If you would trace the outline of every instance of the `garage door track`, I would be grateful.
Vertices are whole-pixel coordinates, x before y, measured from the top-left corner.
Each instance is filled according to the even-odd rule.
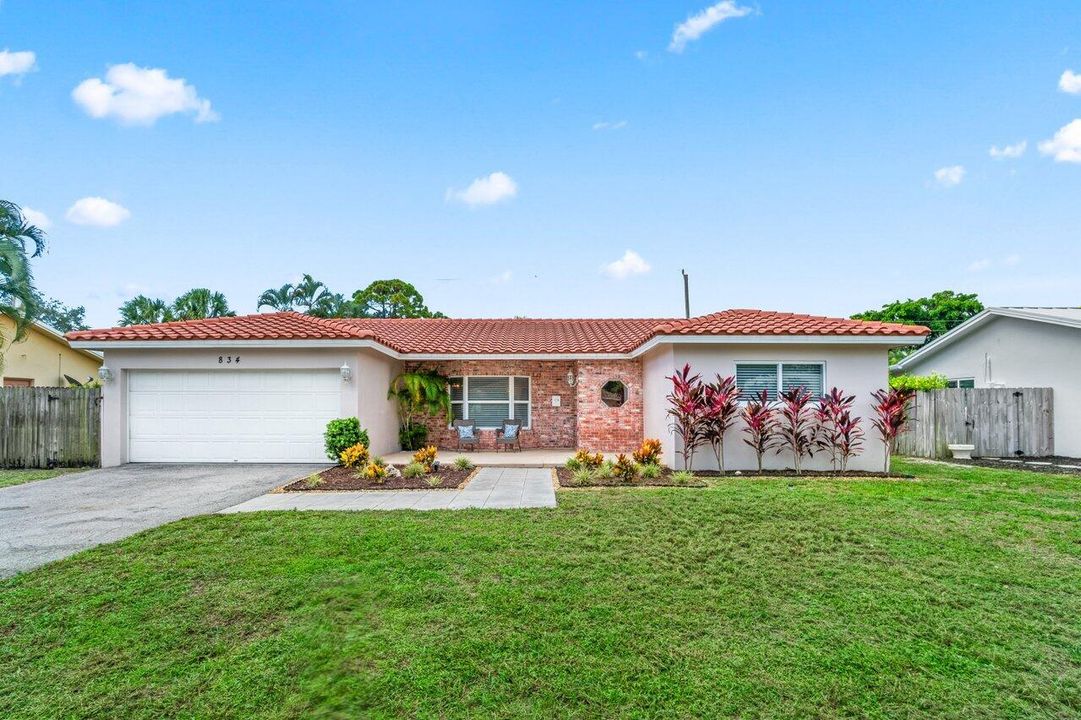
[[[305,476],[325,466],[246,464],[185,465],[167,464],[131,464],[124,466],[87,471],[0,489],[0,578],[12,575],[100,544],[112,542],[144,530],[185,517],[218,511],[258,496],[293,479]]]

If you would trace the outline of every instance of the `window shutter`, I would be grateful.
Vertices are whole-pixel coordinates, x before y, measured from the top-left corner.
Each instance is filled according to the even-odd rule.
[[[773,400],[777,398],[777,388],[778,384],[777,371],[777,364],[736,364],[736,382],[741,391],[740,399],[744,401],[751,401],[763,390],[767,390],[769,399]]]
[[[819,364],[782,364],[782,391],[785,392],[801,386],[811,393],[812,398],[817,399],[823,397],[823,366]]]

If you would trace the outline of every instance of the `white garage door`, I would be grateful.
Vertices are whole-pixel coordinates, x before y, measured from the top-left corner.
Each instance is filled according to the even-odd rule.
[[[311,370],[299,371],[133,371],[128,378],[128,403],[129,461],[134,462],[326,462],[322,437],[327,421],[340,415],[341,378],[338,371]]]

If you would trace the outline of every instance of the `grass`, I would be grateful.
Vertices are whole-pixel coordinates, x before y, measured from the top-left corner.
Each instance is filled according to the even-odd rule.
[[[53,469],[0,469],[0,488],[51,478],[74,472],[80,472],[88,468],[55,468]]]
[[[1081,714],[1081,486],[1077,478],[929,464],[897,464],[920,480],[716,479],[705,489],[602,489],[562,493],[556,510],[213,515],[183,520],[0,583],[0,717],[53,717],[674,717],[1067,718]]]

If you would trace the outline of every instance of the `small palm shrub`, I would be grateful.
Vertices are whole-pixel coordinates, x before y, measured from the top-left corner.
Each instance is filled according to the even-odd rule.
[[[662,447],[660,439],[646,438],[641,444],[632,454],[634,461],[640,465],[659,465]]]
[[[454,464],[455,468],[461,471],[471,470],[474,466],[471,460],[464,456],[460,456],[454,459]]]
[[[612,476],[616,477],[626,482],[633,482],[638,476],[638,466],[633,460],[621,452],[617,457],[616,461],[612,464],[611,471]]]
[[[435,462],[437,454],[437,447],[430,445],[419,449],[414,453],[412,458],[414,463],[418,463],[424,466],[427,472],[431,471]]]
[[[640,464],[637,469],[641,478],[648,480],[654,480],[658,478],[662,475],[663,471],[659,464],[651,463]]]
[[[696,479],[694,474],[689,471],[681,470],[672,473],[671,478],[673,484],[680,485],[688,485]]]
[[[401,471],[402,476],[406,478],[414,479],[422,477],[428,474],[428,469],[421,462],[414,462],[404,466]]]
[[[577,463],[579,467],[583,467],[593,469],[599,468],[604,462],[604,456],[601,452],[591,453],[585,449],[578,449],[573,458]]]
[[[369,459],[369,451],[367,446],[362,443],[358,443],[347,448],[340,453],[339,458],[340,464],[348,468],[366,465]]]
[[[361,428],[358,417],[334,419],[328,422],[324,435],[326,455],[332,460],[339,461],[342,451],[359,443],[367,446],[371,445],[367,431]]]

